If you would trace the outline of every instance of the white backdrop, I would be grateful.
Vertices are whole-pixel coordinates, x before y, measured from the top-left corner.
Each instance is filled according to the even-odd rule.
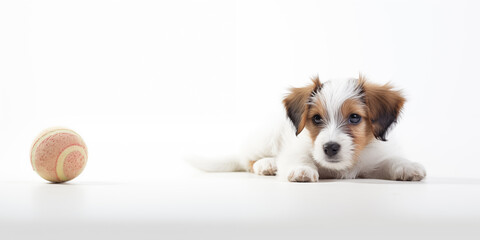
[[[480,130],[476,121],[480,116],[478,109],[478,71],[480,51],[479,3],[473,1],[162,1],[0,1],[0,180],[40,179],[30,170],[29,149],[35,136],[45,128],[53,126],[69,127],[81,134],[89,147],[89,162],[81,180],[102,181],[141,179],[155,179],[165,172],[189,171],[180,158],[200,147],[224,151],[235,145],[248,130],[277,106],[288,87],[305,85],[311,76],[318,74],[322,78],[356,77],[360,71],[375,82],[384,83],[390,81],[408,95],[408,101],[402,118],[393,132],[410,158],[425,164],[429,176],[474,178],[478,176],[480,149],[477,145]]]

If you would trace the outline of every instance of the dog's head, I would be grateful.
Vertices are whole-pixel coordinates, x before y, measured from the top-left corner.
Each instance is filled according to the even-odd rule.
[[[332,81],[321,84],[317,76],[311,85],[301,88],[292,88],[290,93],[283,101],[288,116],[295,128],[297,136],[303,131],[307,130],[313,144],[312,155],[314,160],[324,167],[334,170],[342,170],[347,169],[355,165],[359,154],[366,145],[375,138],[385,141],[387,132],[397,120],[404,103],[405,99],[399,91],[392,90],[390,85],[378,85],[367,82],[361,75],[358,79],[350,79],[343,81]]]

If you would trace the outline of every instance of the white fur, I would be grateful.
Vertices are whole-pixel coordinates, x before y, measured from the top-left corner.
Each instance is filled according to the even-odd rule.
[[[350,137],[345,133],[339,130],[339,126],[334,123],[327,123],[326,128],[321,131],[317,137],[312,147],[313,147],[312,156],[314,160],[324,167],[336,170],[341,170],[349,168],[353,165],[353,161],[354,145],[351,137]],[[323,150],[323,145],[328,142],[335,142],[340,144],[341,148],[339,152],[335,157],[341,161],[338,162],[331,162],[326,159],[328,158],[325,154]]]
[[[276,163],[275,158],[269,157],[265,158],[263,158],[259,160],[256,161],[253,166],[253,172],[258,175],[275,175],[277,171]]]

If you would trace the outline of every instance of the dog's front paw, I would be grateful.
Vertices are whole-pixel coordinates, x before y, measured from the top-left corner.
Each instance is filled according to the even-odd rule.
[[[392,180],[405,181],[419,181],[423,179],[426,175],[426,173],[425,169],[421,164],[413,162],[399,162],[401,163],[394,164],[392,167]]]
[[[302,166],[290,170],[288,174],[288,181],[293,182],[317,182],[319,178],[319,174],[318,171],[308,166]]]
[[[263,175],[270,176],[275,175],[277,171],[277,167],[274,158],[264,158],[257,161],[253,164],[253,172],[258,175]]]

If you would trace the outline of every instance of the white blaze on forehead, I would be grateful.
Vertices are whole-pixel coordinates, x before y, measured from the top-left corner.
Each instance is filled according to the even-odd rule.
[[[325,121],[330,124],[335,123],[342,123],[342,118],[341,109],[344,102],[348,99],[360,99],[362,96],[362,90],[359,86],[358,79],[348,79],[346,80],[330,81],[323,83],[320,91],[314,96],[312,100],[320,102],[326,111],[328,116],[323,116]]]
[[[342,130],[342,125],[346,123],[346,119],[343,119],[342,112],[342,107],[345,101],[349,99],[360,99],[362,96],[362,90],[357,79],[346,79],[348,80],[332,81],[324,83],[319,91],[312,96],[311,100],[311,104],[321,104],[326,113],[327,116],[322,116],[324,122],[324,126],[318,135],[314,143],[313,154],[312,153],[314,160],[324,167],[331,169],[338,170],[347,169],[353,165],[354,153],[354,146],[352,137]],[[324,144],[332,141],[337,143],[341,146],[340,150],[335,157],[338,161],[336,162],[331,162],[324,152],[323,148]]]

